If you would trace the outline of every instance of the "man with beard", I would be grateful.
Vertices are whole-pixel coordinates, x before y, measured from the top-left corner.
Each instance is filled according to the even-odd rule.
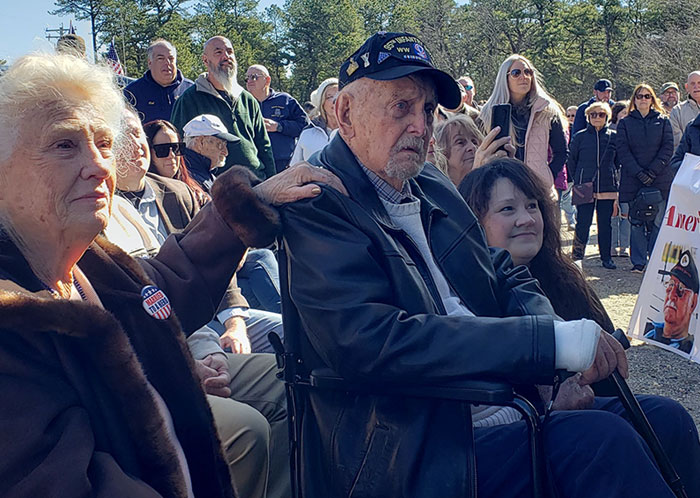
[[[674,82],[667,82],[662,85],[660,90],[659,97],[662,103],[663,107],[667,114],[670,114],[673,108],[678,104],[679,90],[678,84]]]
[[[458,388],[471,379],[496,378],[522,385],[551,384],[557,369],[583,373],[573,378],[581,387],[607,377],[616,367],[626,377],[627,364],[623,348],[592,320],[560,321],[525,266],[514,267],[507,251],[487,248],[482,228],[449,179],[425,159],[437,105],[455,109],[462,102],[458,84],[452,77],[434,67],[424,43],[412,34],[379,32],[371,37],[341,66],[335,110],[339,132],[310,162],[334,172],[348,189],[347,197],[325,188],[315,199],[286,204],[280,211],[283,224],[288,298],[283,309],[286,336],[300,345],[299,374],[327,368],[361,390],[308,389],[298,407],[301,484],[303,496],[467,496],[474,479],[468,457],[471,446],[476,446],[478,496],[505,498],[530,495],[530,458],[526,423],[509,407],[467,405],[458,401],[398,396],[397,388]],[[554,411],[543,434],[547,461],[555,486],[569,498],[638,496],[673,497],[638,433],[620,414],[625,411],[616,399],[595,399],[591,410]],[[658,432],[693,497],[700,497],[700,445],[692,419],[676,402],[648,396],[641,401]],[[513,204],[498,208],[507,216]],[[614,474],[599,470],[615,467]],[[679,423],[665,424],[671,416]]]
[[[697,268],[689,251],[684,251],[676,265],[668,272],[669,280],[665,282],[666,292],[663,309],[664,321],[660,323],[654,321],[649,324],[652,328],[646,333],[645,337],[679,350],[689,354],[693,347],[694,337],[689,334],[689,324],[698,300],[699,283]]]
[[[182,131],[185,124],[198,115],[211,114],[218,116],[228,131],[241,139],[238,143],[228,142],[228,154],[222,172],[234,164],[246,166],[262,179],[275,175],[275,168],[271,145],[265,126],[260,107],[256,99],[237,83],[237,64],[231,42],[223,36],[214,36],[205,43],[202,59],[208,71],[200,75],[192,86],[176,101],[170,121]]]
[[[185,147],[184,156],[190,174],[208,194],[215,179],[214,170],[218,174],[220,169],[224,166],[228,151],[227,144],[238,142],[239,138],[229,133],[221,121],[217,116],[204,114],[196,117],[183,126]]]

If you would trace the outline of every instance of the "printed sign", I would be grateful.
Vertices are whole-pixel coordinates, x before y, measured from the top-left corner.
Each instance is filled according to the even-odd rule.
[[[700,332],[698,301],[700,252],[700,157],[687,154],[674,180],[670,193],[663,222],[644,276],[628,331],[633,337],[674,352],[700,363],[700,340],[696,344],[695,339]]]

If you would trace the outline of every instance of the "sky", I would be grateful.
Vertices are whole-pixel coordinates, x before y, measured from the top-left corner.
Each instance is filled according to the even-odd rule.
[[[51,42],[46,37],[46,28],[57,29],[63,24],[64,29],[67,30],[72,19],[77,34],[85,38],[89,58],[92,59],[92,45],[89,21],[76,22],[73,17],[61,17],[49,15],[48,11],[55,9],[54,0],[0,0],[3,5],[0,26],[0,59],[5,59],[11,62],[22,55],[36,51],[53,52],[55,39]],[[261,0],[259,6],[262,9],[274,3],[280,4],[282,0]]]

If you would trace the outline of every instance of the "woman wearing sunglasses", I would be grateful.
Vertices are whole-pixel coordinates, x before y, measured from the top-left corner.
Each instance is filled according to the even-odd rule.
[[[621,167],[619,196],[620,203],[630,204],[629,217],[631,226],[630,235],[630,257],[633,272],[642,273],[650,256],[665,213],[666,202],[675,172],[668,166],[673,152],[673,135],[671,126],[652,87],[643,82],[635,88],[629,104],[627,117],[619,121],[617,131],[617,153]],[[655,219],[648,221],[634,218],[632,206],[640,191],[643,187],[659,189],[662,200],[655,205],[658,209]]]
[[[183,157],[185,145],[181,140],[178,131],[170,122],[163,120],[154,120],[143,126],[151,151],[151,160],[149,171],[158,175],[179,180],[187,184],[194,193],[201,207],[209,200],[209,196],[189,174]]]
[[[574,135],[569,145],[568,170],[572,174],[575,187],[591,182],[593,193],[590,202],[577,205],[578,213],[573,246],[573,260],[578,261],[583,259],[594,212],[596,212],[598,231],[598,245],[602,266],[608,269],[617,269],[611,258],[611,219],[617,195],[615,140],[615,132],[609,128],[611,109],[607,102],[594,102],[586,108],[585,113],[588,123],[587,127]]]
[[[480,117],[486,131],[492,130],[492,118],[494,105],[511,103],[511,142],[516,148],[516,158],[522,160],[544,183],[549,188],[553,188],[555,179],[564,166],[567,156],[567,141],[565,130],[568,126],[564,110],[556,100],[548,94],[542,84],[539,74],[529,60],[520,55],[514,54],[507,58],[501,65],[497,74],[493,92],[481,111]]]

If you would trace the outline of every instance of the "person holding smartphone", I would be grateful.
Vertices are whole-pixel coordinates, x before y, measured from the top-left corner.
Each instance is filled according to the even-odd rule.
[[[521,160],[549,187],[554,191],[554,180],[565,164],[567,157],[567,142],[565,127],[567,122],[564,110],[558,102],[546,92],[541,82],[541,77],[530,61],[521,55],[514,54],[507,58],[501,65],[497,74],[493,92],[482,109],[480,116],[485,128],[490,131],[494,126],[493,119],[494,107],[503,104],[511,104],[510,130],[509,134],[516,149],[515,157]]]

